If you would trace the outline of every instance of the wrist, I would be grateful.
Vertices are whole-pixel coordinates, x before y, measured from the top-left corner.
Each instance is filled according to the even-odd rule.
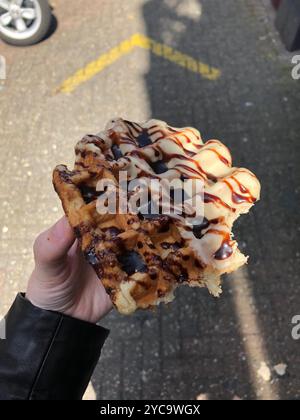
[[[77,308],[67,307],[60,307],[59,305],[55,304],[51,301],[47,301],[47,299],[36,299],[32,297],[31,292],[24,294],[25,299],[29,301],[34,307],[47,311],[53,312],[72,318],[76,320],[82,321],[93,324],[97,324],[100,319],[93,319],[93,317],[87,314],[83,314],[78,312]]]

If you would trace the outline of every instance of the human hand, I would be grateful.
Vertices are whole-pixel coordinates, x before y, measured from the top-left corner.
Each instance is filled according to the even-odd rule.
[[[112,303],[103,286],[93,269],[85,260],[80,248],[78,241],[75,237],[66,217],[64,217],[48,230],[40,234],[36,240],[34,246],[35,267],[33,272],[30,277],[26,294],[26,298],[34,305],[43,309],[50,310],[62,313],[78,319],[93,323],[97,322],[110,311],[112,307]]]

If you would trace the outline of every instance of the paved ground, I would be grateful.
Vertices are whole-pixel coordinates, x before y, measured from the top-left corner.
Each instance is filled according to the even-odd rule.
[[[0,145],[1,184],[0,193],[0,270],[1,312],[5,311],[17,291],[24,288],[32,266],[31,246],[36,234],[58,218],[61,212],[60,204],[51,187],[51,170],[57,163],[73,161],[73,144],[87,132],[98,131],[112,116],[125,116],[129,119],[144,120],[151,116],[163,119],[174,125],[194,125],[201,130],[204,138],[220,138],[232,149],[237,164],[249,166],[261,177],[263,188],[262,201],[250,215],[241,220],[236,232],[251,258],[249,266],[225,282],[223,299],[214,300],[204,291],[181,289],[175,303],[168,307],[161,307],[154,313],[140,312],[127,319],[113,312],[104,322],[112,330],[92,382],[98,399],[136,398],[179,399],[192,399],[201,394],[201,398],[300,398],[300,342],[291,339],[292,317],[300,312],[299,186],[300,130],[299,108],[300,82],[291,78],[290,56],[285,53],[273,28],[272,11],[267,1],[247,0],[240,2],[233,0],[132,0],[128,2],[120,0],[56,0],[52,2],[58,24],[57,29],[48,40],[34,47],[19,49],[0,44],[0,52],[7,60],[8,76],[4,89],[0,93],[1,140]],[[221,77],[214,82],[144,50],[137,49],[77,88],[72,94],[55,93],[58,86],[76,71],[138,31],[221,70]],[[257,374],[262,362],[271,370],[270,382]],[[280,378],[272,368],[279,363],[287,364],[287,373]]]

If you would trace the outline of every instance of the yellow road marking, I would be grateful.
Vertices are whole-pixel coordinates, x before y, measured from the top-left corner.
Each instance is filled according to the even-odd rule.
[[[56,92],[71,93],[80,85],[89,80],[122,57],[128,54],[137,47],[149,50],[154,54],[162,57],[170,61],[195,73],[199,74],[203,77],[209,80],[216,80],[221,76],[221,71],[202,62],[196,60],[192,57],[174,49],[164,44],[157,42],[150,38],[142,34],[137,33],[102,55],[97,59],[91,62],[63,82]]]

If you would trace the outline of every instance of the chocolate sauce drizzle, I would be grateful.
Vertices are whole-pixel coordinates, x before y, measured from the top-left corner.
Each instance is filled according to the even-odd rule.
[[[233,249],[229,241],[224,241],[218,251],[214,254],[214,258],[218,260],[224,260],[230,257],[233,253]]]
[[[124,120],[124,130],[109,129],[108,134],[112,142],[111,150],[105,148],[105,141],[98,136],[87,136],[86,141],[100,148],[108,160],[118,160],[122,158],[128,161],[129,168],[132,157],[146,161],[150,167],[140,166],[135,162],[134,169],[138,173],[133,177],[147,177],[158,178],[162,175],[167,176],[167,172],[171,170],[177,170],[181,179],[202,179],[205,184],[224,182],[231,191],[232,206],[225,202],[218,196],[204,191],[204,204],[212,203],[234,213],[239,205],[246,203],[251,205],[257,200],[246,187],[233,175],[221,179],[210,173],[203,168],[200,154],[203,149],[214,154],[222,164],[230,168],[232,163],[229,151],[226,157],[220,152],[222,144],[216,140],[211,140],[202,145],[200,137],[192,129],[186,128],[182,130],[167,126],[161,127],[155,124],[146,128],[136,123]],[[229,234],[216,229],[208,229],[213,224],[219,224],[219,219],[209,220],[205,217],[201,224],[193,226],[192,230],[196,238],[200,240],[208,232],[223,236],[222,246],[214,253],[214,259],[221,260],[229,258],[233,253],[232,241]],[[138,254],[131,252],[119,257],[125,271],[132,271],[129,266],[134,267],[134,272],[144,270],[143,261],[139,261]],[[82,194],[87,204],[95,198],[95,192],[93,188],[85,187]],[[165,139],[173,144],[177,152],[167,152],[161,141]],[[140,219],[158,219],[162,215],[152,214],[139,214]],[[176,244],[162,243],[162,249],[176,248]],[[88,152],[77,149],[76,152],[83,154]],[[116,236],[115,232],[111,232],[111,236]],[[128,150],[124,153],[125,144]],[[170,197],[174,196],[173,190]]]

